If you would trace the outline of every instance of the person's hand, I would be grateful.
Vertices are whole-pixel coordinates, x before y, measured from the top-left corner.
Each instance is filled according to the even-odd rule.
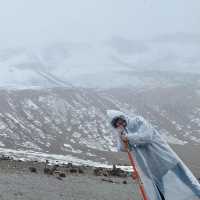
[[[117,127],[117,132],[121,135],[124,130],[124,128],[120,126],[121,127]]]
[[[128,142],[128,138],[127,135],[123,135],[125,134],[121,135],[121,137],[120,137],[122,141],[127,142]]]

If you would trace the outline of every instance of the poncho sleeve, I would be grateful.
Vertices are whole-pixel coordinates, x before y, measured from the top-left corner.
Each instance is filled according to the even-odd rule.
[[[128,133],[127,138],[128,136],[129,143],[130,145],[145,144],[149,144],[153,142],[153,139],[154,129],[144,118],[140,117],[136,117],[136,118],[129,121]]]

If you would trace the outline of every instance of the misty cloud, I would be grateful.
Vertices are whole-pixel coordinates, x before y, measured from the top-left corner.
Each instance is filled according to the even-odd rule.
[[[77,0],[73,1],[67,0],[42,0],[20,0],[16,1],[8,0],[4,1],[0,0],[0,40],[1,48],[20,46],[25,46],[29,48],[31,46],[42,46],[53,43],[66,42],[90,42],[108,40],[112,37],[117,35],[128,40],[135,41],[143,39],[149,39],[158,35],[165,35],[188,32],[192,34],[200,34],[200,28],[199,24],[200,14],[200,4],[198,0],[175,0],[163,1],[157,0],[151,1],[125,0],[121,1],[111,0]],[[179,41],[180,39],[177,35]]]
[[[181,45],[185,44],[198,45],[200,44],[200,33],[198,34],[179,32],[180,33],[168,34],[160,35],[156,37],[154,37],[152,41],[157,42],[169,43],[173,43]]]
[[[50,82],[53,84],[64,85],[69,82],[78,82],[82,83],[82,80],[95,83],[95,80],[103,80],[104,77],[111,77],[115,74],[121,81],[119,70],[153,70],[157,69],[186,71],[191,70],[199,73],[200,59],[200,28],[199,24],[200,14],[200,3],[196,0],[176,0],[162,1],[158,0],[152,1],[125,0],[121,1],[111,0],[77,0],[73,1],[65,0],[61,0],[57,1],[53,0],[20,0],[16,1],[8,0],[6,1],[0,0],[0,66],[1,70],[0,77],[0,85],[15,85],[15,83],[25,84],[29,85],[29,80],[39,85],[45,82],[45,86]],[[25,76],[22,78],[22,71]]]
[[[120,37],[113,37],[109,42],[108,40],[108,44],[115,49],[116,49],[116,51],[120,54],[138,54],[143,53],[147,51],[148,51],[148,47],[143,41],[135,40],[135,41],[127,39]]]

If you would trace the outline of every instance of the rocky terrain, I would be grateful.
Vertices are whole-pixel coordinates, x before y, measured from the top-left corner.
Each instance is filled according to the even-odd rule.
[[[138,114],[143,116],[153,124],[168,141],[181,157],[192,169],[195,175],[199,176],[199,166],[200,160],[199,153],[200,134],[199,136],[200,118],[200,99],[198,87],[174,86],[165,88],[157,88],[146,90],[139,90],[124,88],[105,90],[101,90],[77,88],[57,88],[34,90],[29,89],[21,90],[1,90],[0,109],[0,137],[1,135],[0,151],[2,155],[8,155],[17,159],[45,161],[47,159],[54,163],[57,161],[64,163],[72,162],[78,164],[86,164],[96,166],[117,164],[128,165],[127,155],[123,153],[116,153],[115,141],[113,138],[113,131],[110,126],[106,113],[106,109],[118,109],[133,116]]]
[[[139,195],[136,184],[131,178],[129,173],[123,171],[117,168],[110,169],[90,167],[88,166],[76,166],[70,163],[63,165],[45,165],[47,163],[14,161],[5,157],[0,160],[0,174],[1,178],[0,185],[0,199],[3,200],[17,199],[24,200],[36,200],[40,199],[57,200],[67,199],[72,200],[80,199],[84,200],[117,199],[128,200],[133,198],[135,199],[139,199]]]
[[[170,67],[163,68],[140,66],[136,67],[132,61],[132,53],[127,54],[135,45],[131,43],[124,52],[118,52],[119,47],[125,47],[130,42],[120,38],[116,38],[110,42],[102,44],[91,45],[82,43],[74,44],[67,43],[54,45],[39,49],[5,49],[0,51],[0,66],[2,66],[0,78],[0,154],[10,156],[15,159],[44,161],[48,159],[52,163],[65,163],[84,164],[92,166],[110,166],[114,164],[129,165],[126,153],[116,153],[116,141],[113,137],[114,133],[110,126],[106,113],[107,108],[120,110],[132,116],[141,115],[151,122],[167,140],[178,154],[190,167],[196,176],[200,177],[200,159],[199,155],[200,149],[200,94],[199,90],[200,76],[196,71],[178,70],[174,70]]]

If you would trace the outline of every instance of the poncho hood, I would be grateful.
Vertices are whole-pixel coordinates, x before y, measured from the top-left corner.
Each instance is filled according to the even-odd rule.
[[[128,117],[124,112],[116,110],[107,110],[107,116],[108,114],[110,124],[111,124],[112,120],[117,117],[124,116],[122,117],[126,120],[127,124],[129,119],[128,118]]]

